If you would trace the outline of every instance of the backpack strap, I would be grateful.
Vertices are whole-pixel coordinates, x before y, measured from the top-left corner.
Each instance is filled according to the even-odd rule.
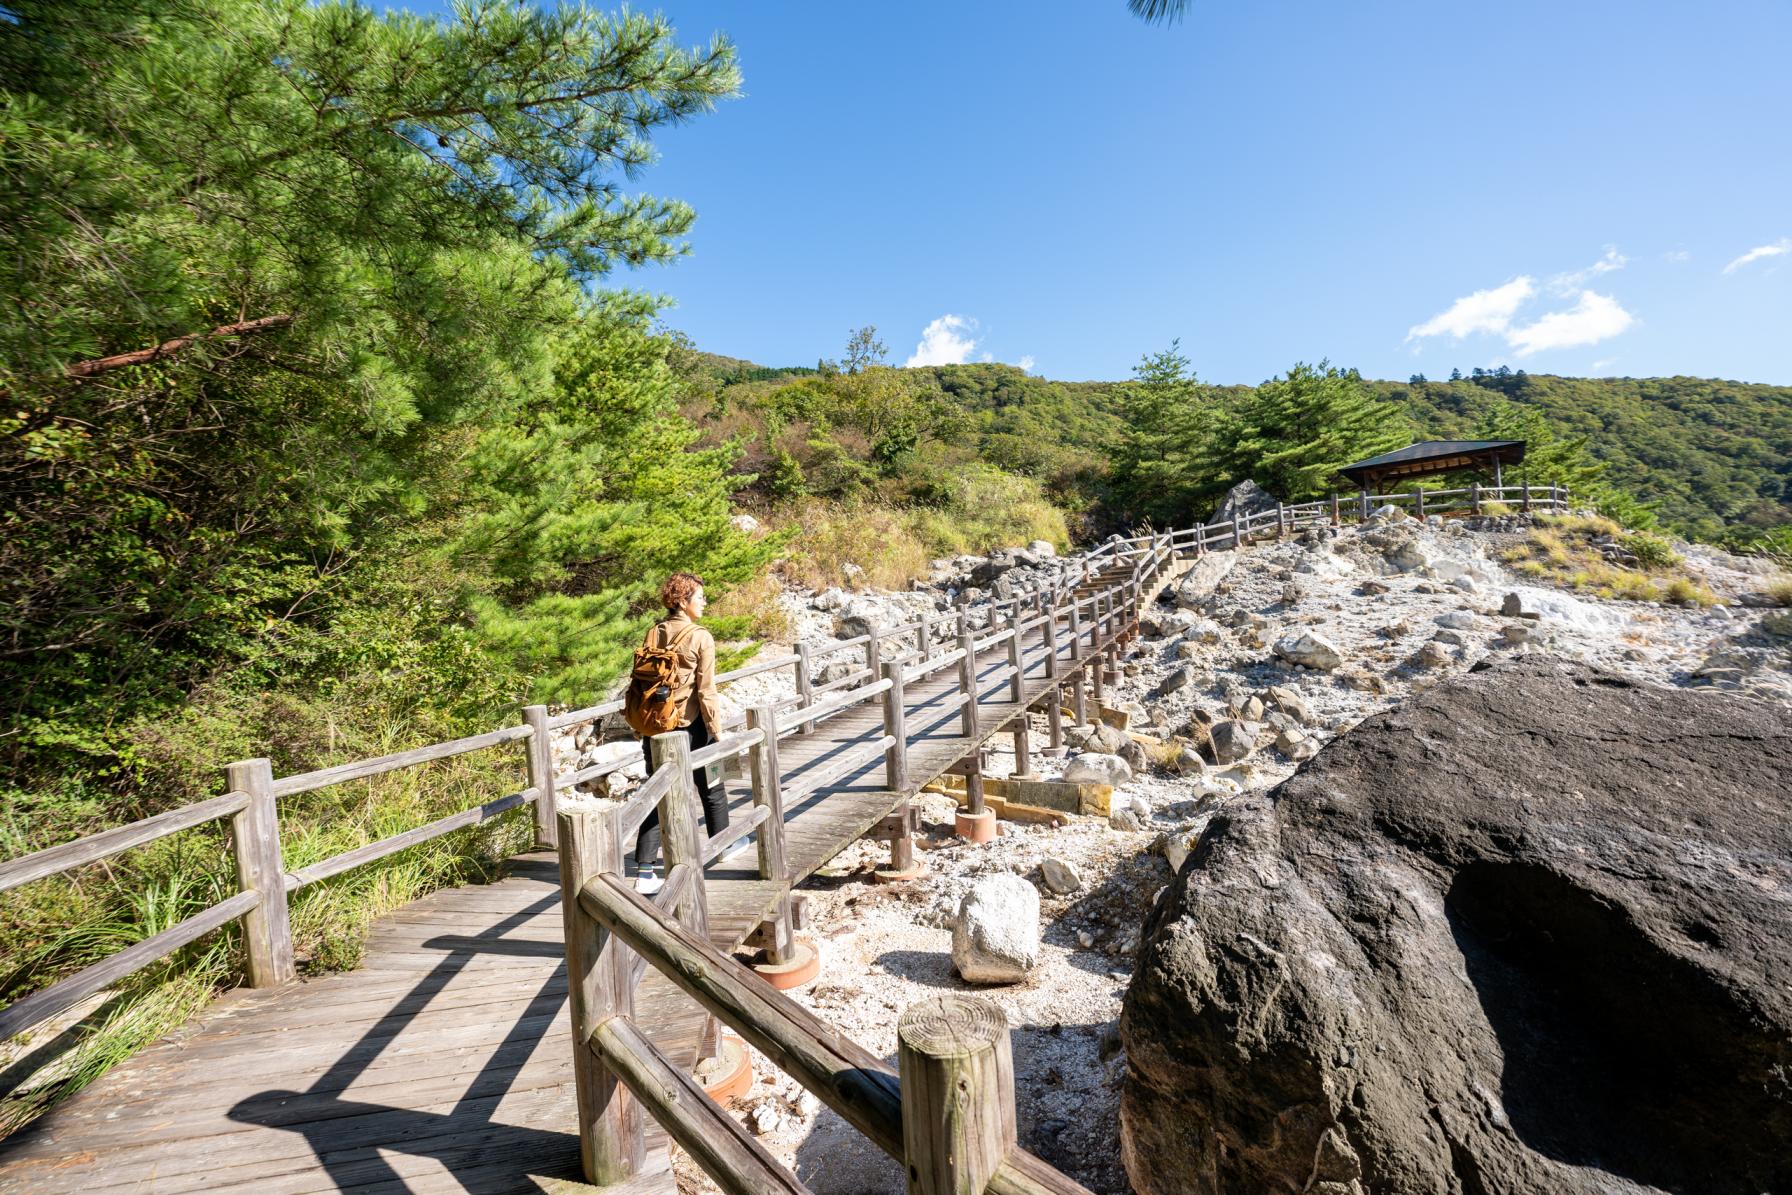
[[[676,651],[680,649],[683,645],[694,633],[698,625],[693,621],[686,628],[673,638],[667,639],[663,637],[659,647]],[[662,631],[667,623],[663,620],[656,624],[654,629]]]

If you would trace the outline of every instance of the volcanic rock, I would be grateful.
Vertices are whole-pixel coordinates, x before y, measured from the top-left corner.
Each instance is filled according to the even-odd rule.
[[[1792,797],[1784,780],[1792,751],[1792,713],[1767,702],[1709,691],[1654,688],[1577,663],[1527,656],[1441,683],[1335,740],[1274,793],[1230,802],[1213,815],[1180,875],[1154,908],[1121,1023],[1130,1067],[1123,1094],[1123,1155],[1137,1192],[1520,1193],[1694,1192],[1733,1195],[1792,1190]]]

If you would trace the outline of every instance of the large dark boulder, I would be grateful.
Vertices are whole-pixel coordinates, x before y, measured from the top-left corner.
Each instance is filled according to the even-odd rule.
[[[1792,1189],[1792,718],[1784,708],[1730,695],[1647,687],[1582,666],[1527,658],[1441,685],[1343,735],[1276,791],[1217,813],[1152,916],[1121,1024],[1129,1061],[1122,1111],[1125,1164],[1141,1195],[1193,1192],[1670,1192],[1751,1195]]]

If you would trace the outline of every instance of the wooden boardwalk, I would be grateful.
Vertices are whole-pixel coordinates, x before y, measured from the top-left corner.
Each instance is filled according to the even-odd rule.
[[[235,990],[217,1000],[189,1027],[138,1054],[0,1146],[0,1193],[240,1191],[263,1195],[335,1190],[505,1193],[560,1189],[577,1178],[579,1162],[558,874],[552,853],[518,856],[498,883],[439,891],[379,921],[359,970],[272,988]],[[1008,648],[999,644],[976,657],[978,735],[963,736],[956,667],[910,683],[904,694],[908,790],[890,792],[881,755],[805,793],[806,782],[863,753],[886,732],[876,704],[853,706],[779,743],[780,777],[786,793],[786,844],[792,884],[810,875],[904,801],[1056,689],[1075,669],[1066,635],[1053,678],[1040,642],[1023,649],[1021,699],[1013,701]],[[706,872],[710,939],[723,950],[736,950],[788,888],[759,876],[752,851],[719,858]],[[651,969],[640,987],[635,1019],[670,1057],[690,1067],[696,1063],[702,1010]],[[728,785],[736,817],[752,812],[747,784]],[[671,1190],[664,1173],[639,1189]],[[1085,636],[1084,664],[1097,658]]]

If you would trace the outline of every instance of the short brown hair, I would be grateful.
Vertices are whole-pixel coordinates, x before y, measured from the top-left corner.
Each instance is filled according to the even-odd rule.
[[[701,577],[689,572],[674,572],[663,584],[660,591],[660,598],[667,611],[675,611],[685,604],[704,583]]]

